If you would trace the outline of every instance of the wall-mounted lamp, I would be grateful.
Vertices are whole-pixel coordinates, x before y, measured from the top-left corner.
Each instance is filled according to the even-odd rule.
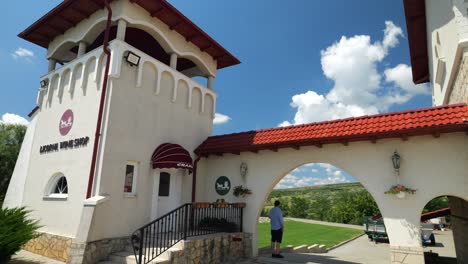
[[[141,57],[130,51],[128,51],[125,57],[126,61],[132,66],[138,66],[140,62]]]
[[[397,174],[398,175],[399,175],[400,163],[401,157],[395,149],[394,155],[393,153],[392,158],[393,167],[395,171]]]
[[[47,87],[49,82],[48,83],[48,79],[43,79],[45,80],[41,80],[40,83],[40,87],[42,88],[46,88]]]

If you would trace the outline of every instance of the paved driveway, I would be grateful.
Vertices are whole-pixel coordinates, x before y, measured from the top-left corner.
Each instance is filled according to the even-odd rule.
[[[385,243],[380,243],[376,244],[367,240],[367,236],[362,236],[357,239],[352,241],[325,254],[296,254],[292,253],[288,254],[284,254],[285,258],[283,259],[274,259],[269,255],[262,255],[249,261],[241,262],[244,264],[268,264],[270,263],[285,264],[289,263],[294,264],[390,264],[390,255],[389,244]],[[436,237],[436,246],[425,246],[423,251],[429,251],[431,250],[439,254],[439,256],[452,258],[442,263],[454,263],[455,253],[452,231],[435,231]]]

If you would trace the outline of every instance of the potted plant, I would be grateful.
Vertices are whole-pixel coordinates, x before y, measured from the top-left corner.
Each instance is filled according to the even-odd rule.
[[[390,189],[384,193],[387,194],[391,194],[395,195],[399,198],[404,198],[406,195],[406,193],[411,194],[415,194],[416,190],[417,189],[412,189],[400,184],[398,184],[393,186]]]
[[[225,208],[229,207],[229,205],[226,201],[225,203],[225,200],[221,198],[222,199],[217,199],[215,203],[214,204],[216,208]]]
[[[235,186],[233,190],[233,193],[235,197],[245,197],[247,195],[253,194],[252,193],[251,189],[245,188],[241,185],[238,186]]]

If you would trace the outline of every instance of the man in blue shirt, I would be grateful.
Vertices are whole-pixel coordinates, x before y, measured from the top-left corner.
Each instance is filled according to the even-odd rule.
[[[275,207],[270,210],[269,216],[271,224],[271,234],[272,240],[271,238],[272,243],[271,248],[272,246],[272,257],[275,258],[284,258],[284,256],[280,254],[280,248],[282,240],[284,226],[284,222],[282,212],[280,208],[279,209],[280,203],[277,199],[274,204]]]

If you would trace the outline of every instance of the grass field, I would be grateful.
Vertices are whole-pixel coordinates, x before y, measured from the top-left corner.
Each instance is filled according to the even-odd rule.
[[[345,241],[363,233],[363,231],[340,227],[329,226],[299,222],[290,220],[286,220],[284,229],[283,241],[282,245],[290,245],[297,246],[304,245],[323,244],[328,248],[340,243],[340,242]],[[271,246],[271,236],[270,232],[271,228],[269,223],[258,223],[258,234],[259,248],[267,247]]]

